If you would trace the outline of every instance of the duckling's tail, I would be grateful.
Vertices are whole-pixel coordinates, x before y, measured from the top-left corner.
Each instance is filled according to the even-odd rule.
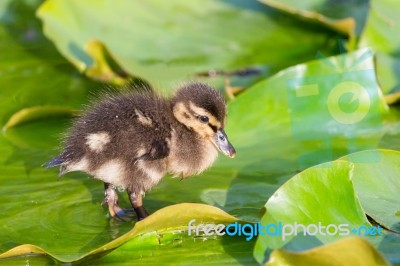
[[[49,168],[62,165],[62,164],[64,161],[60,157],[56,157],[52,159],[48,162],[42,165],[44,166],[42,167]]]

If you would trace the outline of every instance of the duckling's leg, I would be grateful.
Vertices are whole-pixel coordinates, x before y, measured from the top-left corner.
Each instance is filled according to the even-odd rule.
[[[138,221],[142,220],[148,216],[148,214],[144,207],[143,206],[142,198],[142,194],[138,194],[132,191],[128,190],[129,198],[132,205],[136,213]]]
[[[104,183],[105,191],[105,197],[103,203],[107,203],[109,210],[109,212],[112,217],[116,217],[120,218],[124,216],[125,215],[125,211],[121,208],[118,205],[118,195],[114,188],[113,188],[112,184],[108,183]]]

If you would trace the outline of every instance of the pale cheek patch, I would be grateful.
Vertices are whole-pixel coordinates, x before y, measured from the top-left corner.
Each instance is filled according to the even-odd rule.
[[[184,105],[183,103],[177,103],[174,108],[173,111],[174,115],[179,122],[192,129],[195,130],[198,128],[199,124],[196,118],[188,113],[188,111]]]
[[[144,116],[141,112],[136,109],[135,110],[135,114],[137,115],[138,119],[138,121],[142,124],[147,126],[151,126],[152,125],[152,121],[151,118]]]
[[[186,108],[183,103],[180,102],[176,104],[173,109],[173,113],[177,120],[182,123],[185,124],[186,124],[190,121],[192,117],[188,114],[188,110]]]
[[[86,138],[86,144],[89,146],[90,150],[91,150],[98,153],[104,150],[105,146],[109,143],[111,139],[110,135],[106,132],[98,132],[100,133],[95,133],[87,135]]]

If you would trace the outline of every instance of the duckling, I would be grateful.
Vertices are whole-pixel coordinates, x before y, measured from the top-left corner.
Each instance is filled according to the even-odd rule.
[[[129,93],[108,96],[90,108],[79,118],[75,121],[66,136],[63,149],[60,155],[48,162],[47,167],[60,166],[60,175],[75,171],[82,171],[104,182],[105,192],[104,202],[108,205],[109,214],[113,217],[123,217],[125,212],[118,204],[117,187],[126,190],[138,220],[144,219],[148,214],[143,205],[143,194],[158,184],[167,173],[183,178],[199,174],[212,165],[218,154],[217,150],[232,158],[237,154],[224,131],[226,119],[226,106],[223,96],[217,91],[204,83],[189,83],[178,89],[172,98],[166,99],[153,92]]]

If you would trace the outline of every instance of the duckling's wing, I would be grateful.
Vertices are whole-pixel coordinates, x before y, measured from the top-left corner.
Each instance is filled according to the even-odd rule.
[[[150,161],[162,159],[168,156],[170,150],[167,143],[167,139],[157,139],[159,140],[154,140],[151,144],[151,145],[147,152],[139,157],[138,160],[141,160]]]

